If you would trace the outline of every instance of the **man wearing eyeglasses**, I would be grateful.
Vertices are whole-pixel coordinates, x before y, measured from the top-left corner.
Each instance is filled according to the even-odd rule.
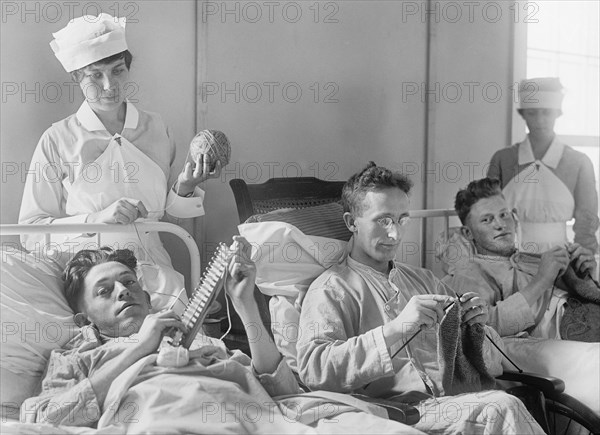
[[[500,340],[494,330],[484,326],[488,318],[486,303],[475,293],[465,293],[460,298],[429,271],[394,261],[409,219],[409,193],[413,183],[406,177],[370,162],[365,169],[351,177],[343,188],[342,197],[345,223],[353,235],[349,243],[348,255],[317,278],[311,285],[302,302],[297,352],[300,378],[309,388],[339,392],[349,392],[415,404],[422,417],[414,427],[428,433],[543,433],[519,400],[500,391],[490,390],[451,396],[441,368],[438,338],[439,323],[452,303],[460,304],[461,319],[457,316],[456,326],[481,324],[489,337]],[[493,348],[489,340],[483,340],[480,355],[490,376],[496,376],[502,372],[500,352]]]

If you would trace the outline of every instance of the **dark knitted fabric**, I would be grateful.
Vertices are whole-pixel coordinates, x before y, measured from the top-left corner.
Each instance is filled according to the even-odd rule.
[[[588,276],[581,278],[577,276],[572,267],[568,267],[562,279],[568,288],[569,296],[565,305],[565,310],[560,323],[560,332],[561,338],[571,340],[586,342],[600,342],[600,289],[592,279]]]
[[[440,324],[438,332],[438,355],[442,378],[442,383],[445,395],[453,395],[495,388],[495,380],[488,373],[483,356],[483,343],[486,337],[484,327],[478,324],[471,326],[461,325],[462,309],[459,303],[455,303],[447,312]]]
[[[580,299],[572,297],[568,297],[565,306],[565,310],[561,319],[559,331],[562,339],[586,342],[600,342],[600,305],[596,303],[584,301]]]
[[[576,274],[572,266],[569,266],[562,277],[563,281],[568,288],[571,295],[585,301],[593,302],[600,305],[600,289],[592,279],[588,276],[581,278]]]

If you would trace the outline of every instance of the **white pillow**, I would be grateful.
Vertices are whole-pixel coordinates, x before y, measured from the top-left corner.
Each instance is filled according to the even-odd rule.
[[[275,344],[292,370],[297,371],[296,354],[297,339],[302,332],[299,328],[300,303],[311,283],[330,266],[337,263],[346,251],[347,242],[324,237],[307,235],[291,224],[280,222],[262,222],[238,225],[239,233],[247,239],[252,246],[252,260],[256,263],[257,271],[256,283],[261,292],[272,297],[269,304]]]
[[[152,311],[157,312],[168,308],[172,308],[177,312],[182,312],[188,302],[187,294],[185,290],[184,276],[171,267],[166,266],[143,261],[138,261],[136,269],[136,274],[141,287],[151,295],[151,301]]]
[[[63,347],[78,331],[72,319],[73,314],[63,294],[62,265],[51,259],[23,252],[8,251],[4,249],[0,251],[1,258],[0,279],[0,301],[2,321],[2,351],[0,357],[0,364],[2,379],[1,400],[3,408],[8,407],[18,408],[25,399],[37,394],[41,377],[45,369],[50,352],[54,349]]]
[[[18,418],[18,409],[24,400],[39,393],[41,378],[45,370],[51,350],[61,348],[80,331],[73,321],[73,313],[64,295],[61,275],[70,257],[64,253],[48,252],[29,253],[18,251],[7,245],[0,250],[1,259],[0,278],[0,299],[2,326],[2,337],[0,361],[1,401],[3,415]],[[170,306],[179,299],[178,305],[185,306],[187,299],[186,291],[180,291],[183,287],[183,276],[173,269],[139,262],[137,271],[141,284],[151,293],[153,309],[157,311]]]
[[[472,243],[463,236],[461,232],[461,227],[451,227],[446,231],[440,233],[436,242],[436,257],[442,264],[442,271],[447,274],[452,274],[457,270],[470,266],[472,259],[476,252],[475,248]]]

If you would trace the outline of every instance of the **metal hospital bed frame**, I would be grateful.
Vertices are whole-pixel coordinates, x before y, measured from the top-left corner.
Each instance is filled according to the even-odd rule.
[[[201,264],[199,248],[191,235],[184,229],[174,224],[165,222],[142,222],[140,223],[126,225],[114,224],[94,224],[90,223],[72,224],[4,224],[0,225],[0,236],[16,236],[26,234],[44,234],[46,243],[50,245],[52,233],[72,233],[76,234],[81,233],[95,233],[94,237],[98,246],[102,246],[102,233],[122,233],[131,231],[148,232],[160,232],[173,234],[183,241],[189,251],[190,261],[190,284],[195,285],[200,281],[201,269]],[[5,242],[1,243],[4,247]]]

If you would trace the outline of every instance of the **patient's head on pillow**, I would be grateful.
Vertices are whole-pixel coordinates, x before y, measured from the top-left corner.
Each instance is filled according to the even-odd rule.
[[[344,208],[344,212],[349,212],[356,216],[361,216],[363,209],[363,201],[366,194],[370,191],[383,190],[389,188],[398,188],[408,195],[413,185],[412,181],[406,176],[398,172],[394,172],[386,168],[378,166],[371,161],[363,170],[353,175],[345,184],[342,191],[342,203]]]
[[[484,178],[479,180],[472,181],[468,186],[457,193],[455,200],[455,209],[463,225],[461,230],[463,235],[473,243],[479,254],[509,256],[515,249],[516,222],[514,212],[510,210],[501,190],[499,180],[490,178]]]
[[[83,250],[78,252],[67,265],[63,274],[63,278],[65,285],[65,295],[69,304],[76,314],[75,318],[80,327],[86,323],[91,323],[103,334],[111,337],[128,336],[138,331],[150,308],[150,296],[142,288],[137,279],[135,269],[138,262],[132,251],[126,249],[114,250],[108,247],[103,247],[97,250]]]

